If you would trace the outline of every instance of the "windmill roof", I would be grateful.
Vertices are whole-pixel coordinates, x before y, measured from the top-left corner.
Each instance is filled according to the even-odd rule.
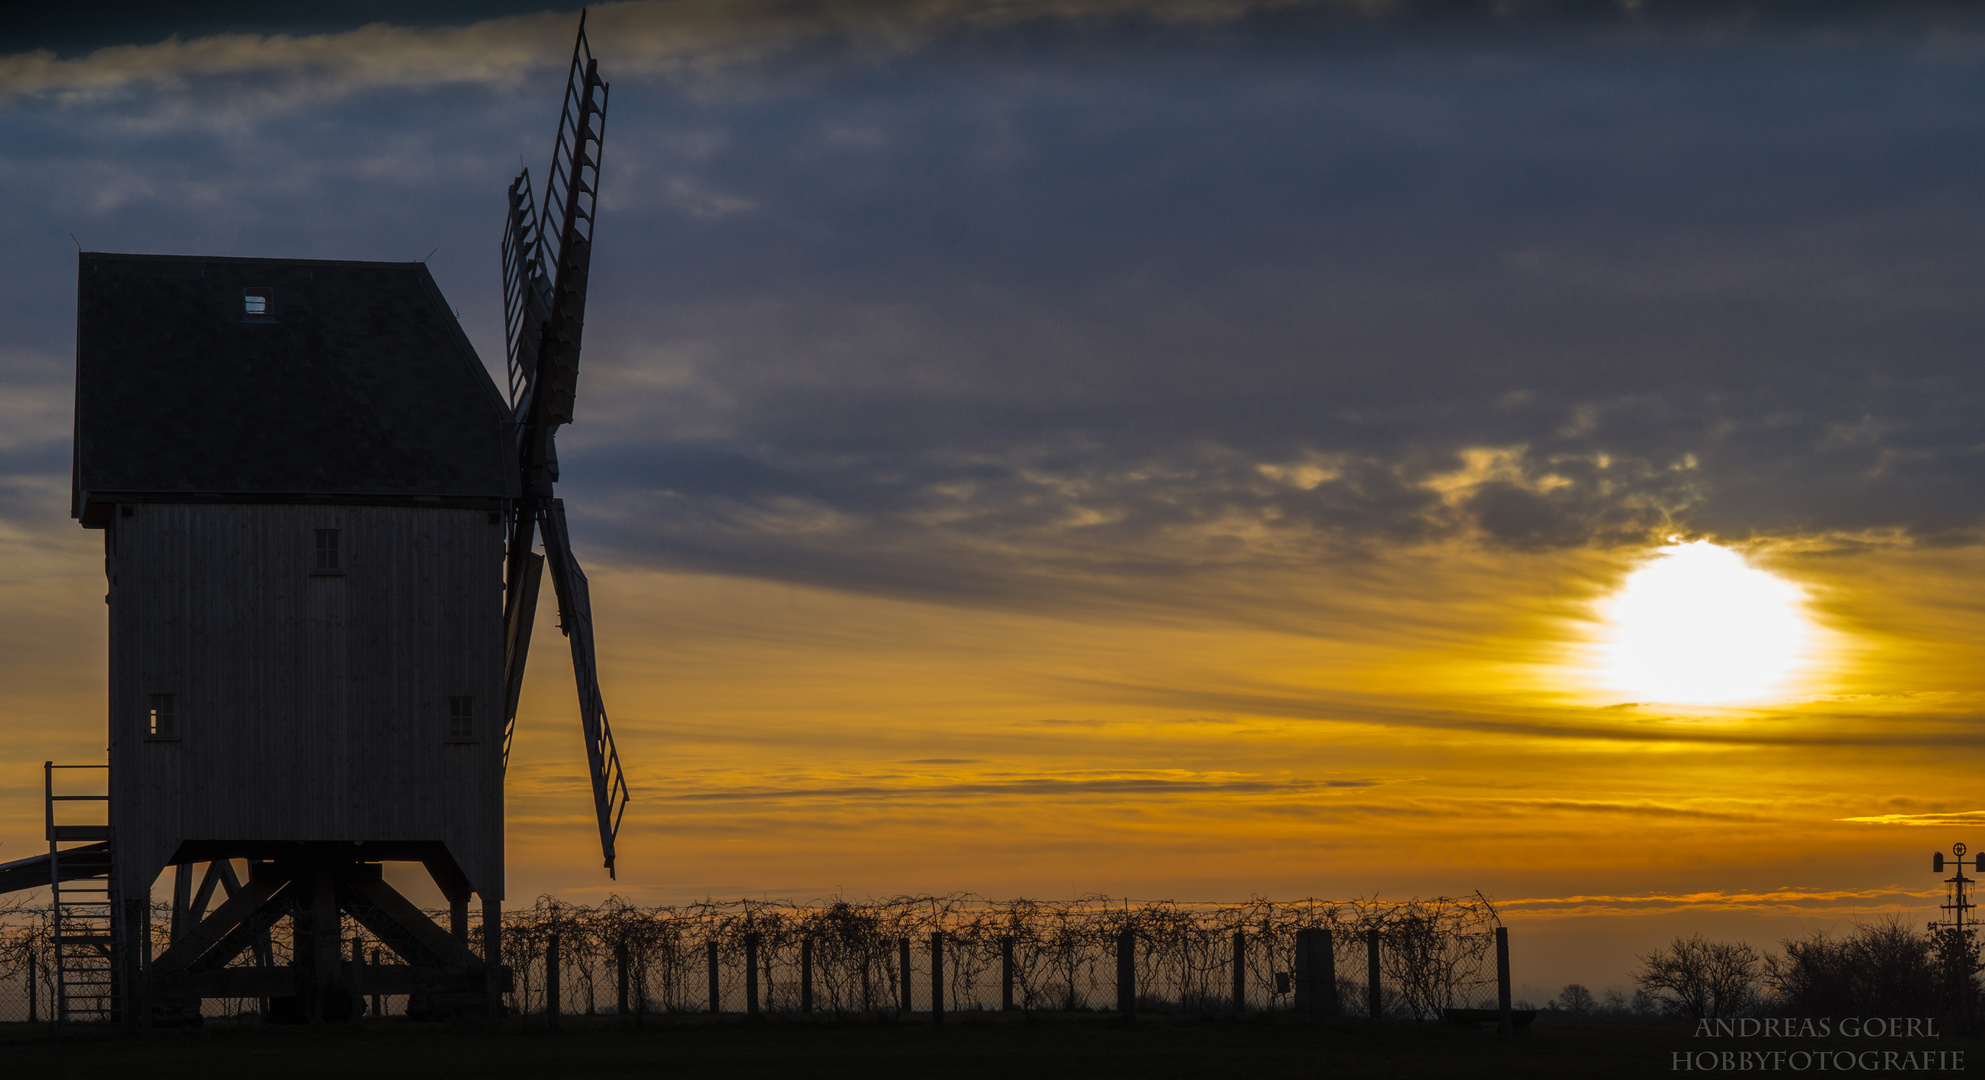
[[[370,503],[488,501],[516,496],[518,487],[511,418],[502,398],[424,264],[82,253],[79,258],[74,516],[99,525],[118,501],[262,501],[296,499]]]

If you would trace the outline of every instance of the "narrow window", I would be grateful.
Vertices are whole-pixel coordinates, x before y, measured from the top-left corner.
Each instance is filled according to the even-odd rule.
[[[315,572],[338,572],[342,570],[341,555],[341,529],[315,529],[314,567]]]
[[[164,739],[177,738],[178,732],[176,717],[175,694],[150,694],[147,721],[147,737]]]
[[[243,316],[245,321],[272,321],[274,317],[273,290],[265,287],[254,287],[243,290]]]
[[[451,739],[470,739],[475,736],[473,710],[474,697],[448,697],[448,714],[447,737]]]

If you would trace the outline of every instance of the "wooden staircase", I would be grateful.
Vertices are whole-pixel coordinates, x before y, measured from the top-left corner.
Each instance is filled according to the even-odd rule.
[[[108,770],[104,765],[61,765],[45,762],[45,814],[51,886],[51,941],[54,963],[55,1015],[58,1022],[87,1021],[108,1022],[119,1018],[116,959],[123,936],[114,880],[110,825],[59,820],[81,816],[82,804],[102,804],[107,811],[108,794],[57,794],[57,770]]]

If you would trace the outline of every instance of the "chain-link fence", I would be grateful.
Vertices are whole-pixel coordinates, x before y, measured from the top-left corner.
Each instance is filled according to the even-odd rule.
[[[593,907],[546,898],[503,915],[503,959],[514,971],[506,1003],[511,1016],[543,1021],[552,998],[547,985],[548,955],[555,940],[560,1015],[743,1013],[760,1012],[874,1015],[931,1010],[933,958],[941,960],[942,1008],[950,1013],[986,1010],[1067,1011],[1117,1009],[1119,1002],[1119,952],[1127,932],[1132,943],[1131,982],[1138,1010],[1154,1012],[1221,1012],[1235,1009],[1237,988],[1249,1010],[1289,1009],[1295,1004],[1297,932],[1328,931],[1333,971],[1321,1008],[1363,1016],[1371,1001],[1369,942],[1379,942],[1378,1005],[1384,1015],[1432,1018],[1444,1007],[1493,1007],[1496,998],[1495,907],[1481,895],[1399,903],[1255,900],[1240,904],[1137,902],[1093,896],[1072,901],[994,900],[962,895],[857,901],[716,901],[644,908],[615,898]],[[46,909],[20,908],[0,925],[0,1021],[49,1020],[56,996]],[[397,963],[392,951],[349,923],[341,953],[348,961]],[[248,949],[233,964],[289,964],[290,936],[279,922],[264,949]],[[208,1018],[261,1016],[265,1000],[206,999],[200,1013]],[[408,1001],[402,996],[366,994],[362,969],[354,974],[368,1015],[403,1016]],[[152,941],[169,941],[169,906],[157,908]]]

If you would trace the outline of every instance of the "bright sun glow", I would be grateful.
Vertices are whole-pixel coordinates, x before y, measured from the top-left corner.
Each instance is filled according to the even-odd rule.
[[[1643,701],[1683,704],[1724,704],[1759,698],[1783,687],[1799,667],[1810,635],[1803,609],[1803,595],[1796,586],[1747,564],[1741,555],[1704,541],[1665,547],[1653,561],[1632,573],[1603,609],[1611,626],[1600,660],[1604,676],[1614,687]]]

